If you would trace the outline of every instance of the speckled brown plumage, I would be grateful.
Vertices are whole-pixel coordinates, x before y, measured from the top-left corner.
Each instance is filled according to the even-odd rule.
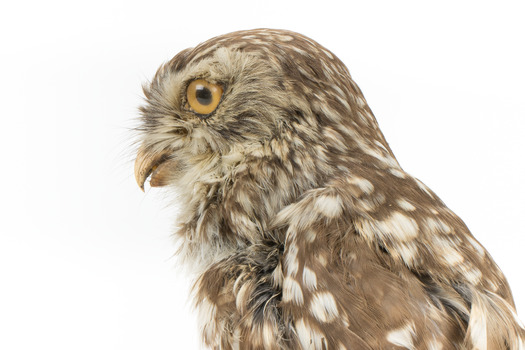
[[[204,344],[215,349],[524,349],[525,332],[517,319],[509,286],[499,268],[462,222],[432,191],[401,168],[385,140],[368,105],[343,63],[319,44],[299,34],[280,30],[263,29],[237,32],[214,38],[194,48],[182,51],[159,69],[151,83],[144,87],[146,102],[142,109],[141,145],[136,163],[136,174],[140,187],[151,173],[151,185],[171,188],[183,205],[177,220],[183,261],[195,270],[195,302],[199,311]],[[186,89],[197,78],[219,86],[224,91],[216,109],[206,117],[188,107]]]

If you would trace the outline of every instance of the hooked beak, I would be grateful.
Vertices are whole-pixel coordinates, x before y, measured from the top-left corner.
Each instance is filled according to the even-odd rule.
[[[143,144],[139,149],[135,163],[134,171],[136,182],[143,192],[144,190],[144,184],[149,176],[151,175],[150,182],[150,186],[155,187],[159,187],[167,185],[169,176],[175,168],[176,162],[169,157],[172,152],[165,150],[158,151],[146,148]]]

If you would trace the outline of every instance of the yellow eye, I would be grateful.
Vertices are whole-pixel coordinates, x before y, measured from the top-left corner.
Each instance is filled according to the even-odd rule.
[[[187,100],[191,110],[198,114],[205,115],[212,113],[217,107],[221,99],[223,92],[222,86],[216,84],[210,83],[202,79],[197,79],[190,83],[187,89]]]

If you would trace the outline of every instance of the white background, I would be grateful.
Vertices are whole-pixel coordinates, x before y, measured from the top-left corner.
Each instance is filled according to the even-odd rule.
[[[524,249],[525,245],[525,67],[525,13],[522,1],[465,2],[377,1],[348,2],[260,1],[258,5],[229,1],[101,1],[81,2],[75,1],[12,1],[0,9],[1,110],[0,139],[1,164],[0,277],[0,349],[198,349],[196,322],[188,300],[188,280],[178,270],[171,236],[174,209],[158,190],[140,191],[133,180],[132,128],[137,125],[137,108],[141,103],[141,83],[152,77],[157,67],[181,50],[219,34],[242,29],[262,27],[285,28],[306,34],[331,50],[345,62],[364,93],[401,165],[432,188],[465,222],[494,257],[510,281],[521,318],[525,317]]]

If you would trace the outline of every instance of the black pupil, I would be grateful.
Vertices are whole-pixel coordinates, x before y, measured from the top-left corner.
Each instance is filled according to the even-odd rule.
[[[212,103],[212,94],[210,90],[204,86],[200,85],[199,84],[196,88],[196,98],[199,103],[203,105],[208,105]]]

